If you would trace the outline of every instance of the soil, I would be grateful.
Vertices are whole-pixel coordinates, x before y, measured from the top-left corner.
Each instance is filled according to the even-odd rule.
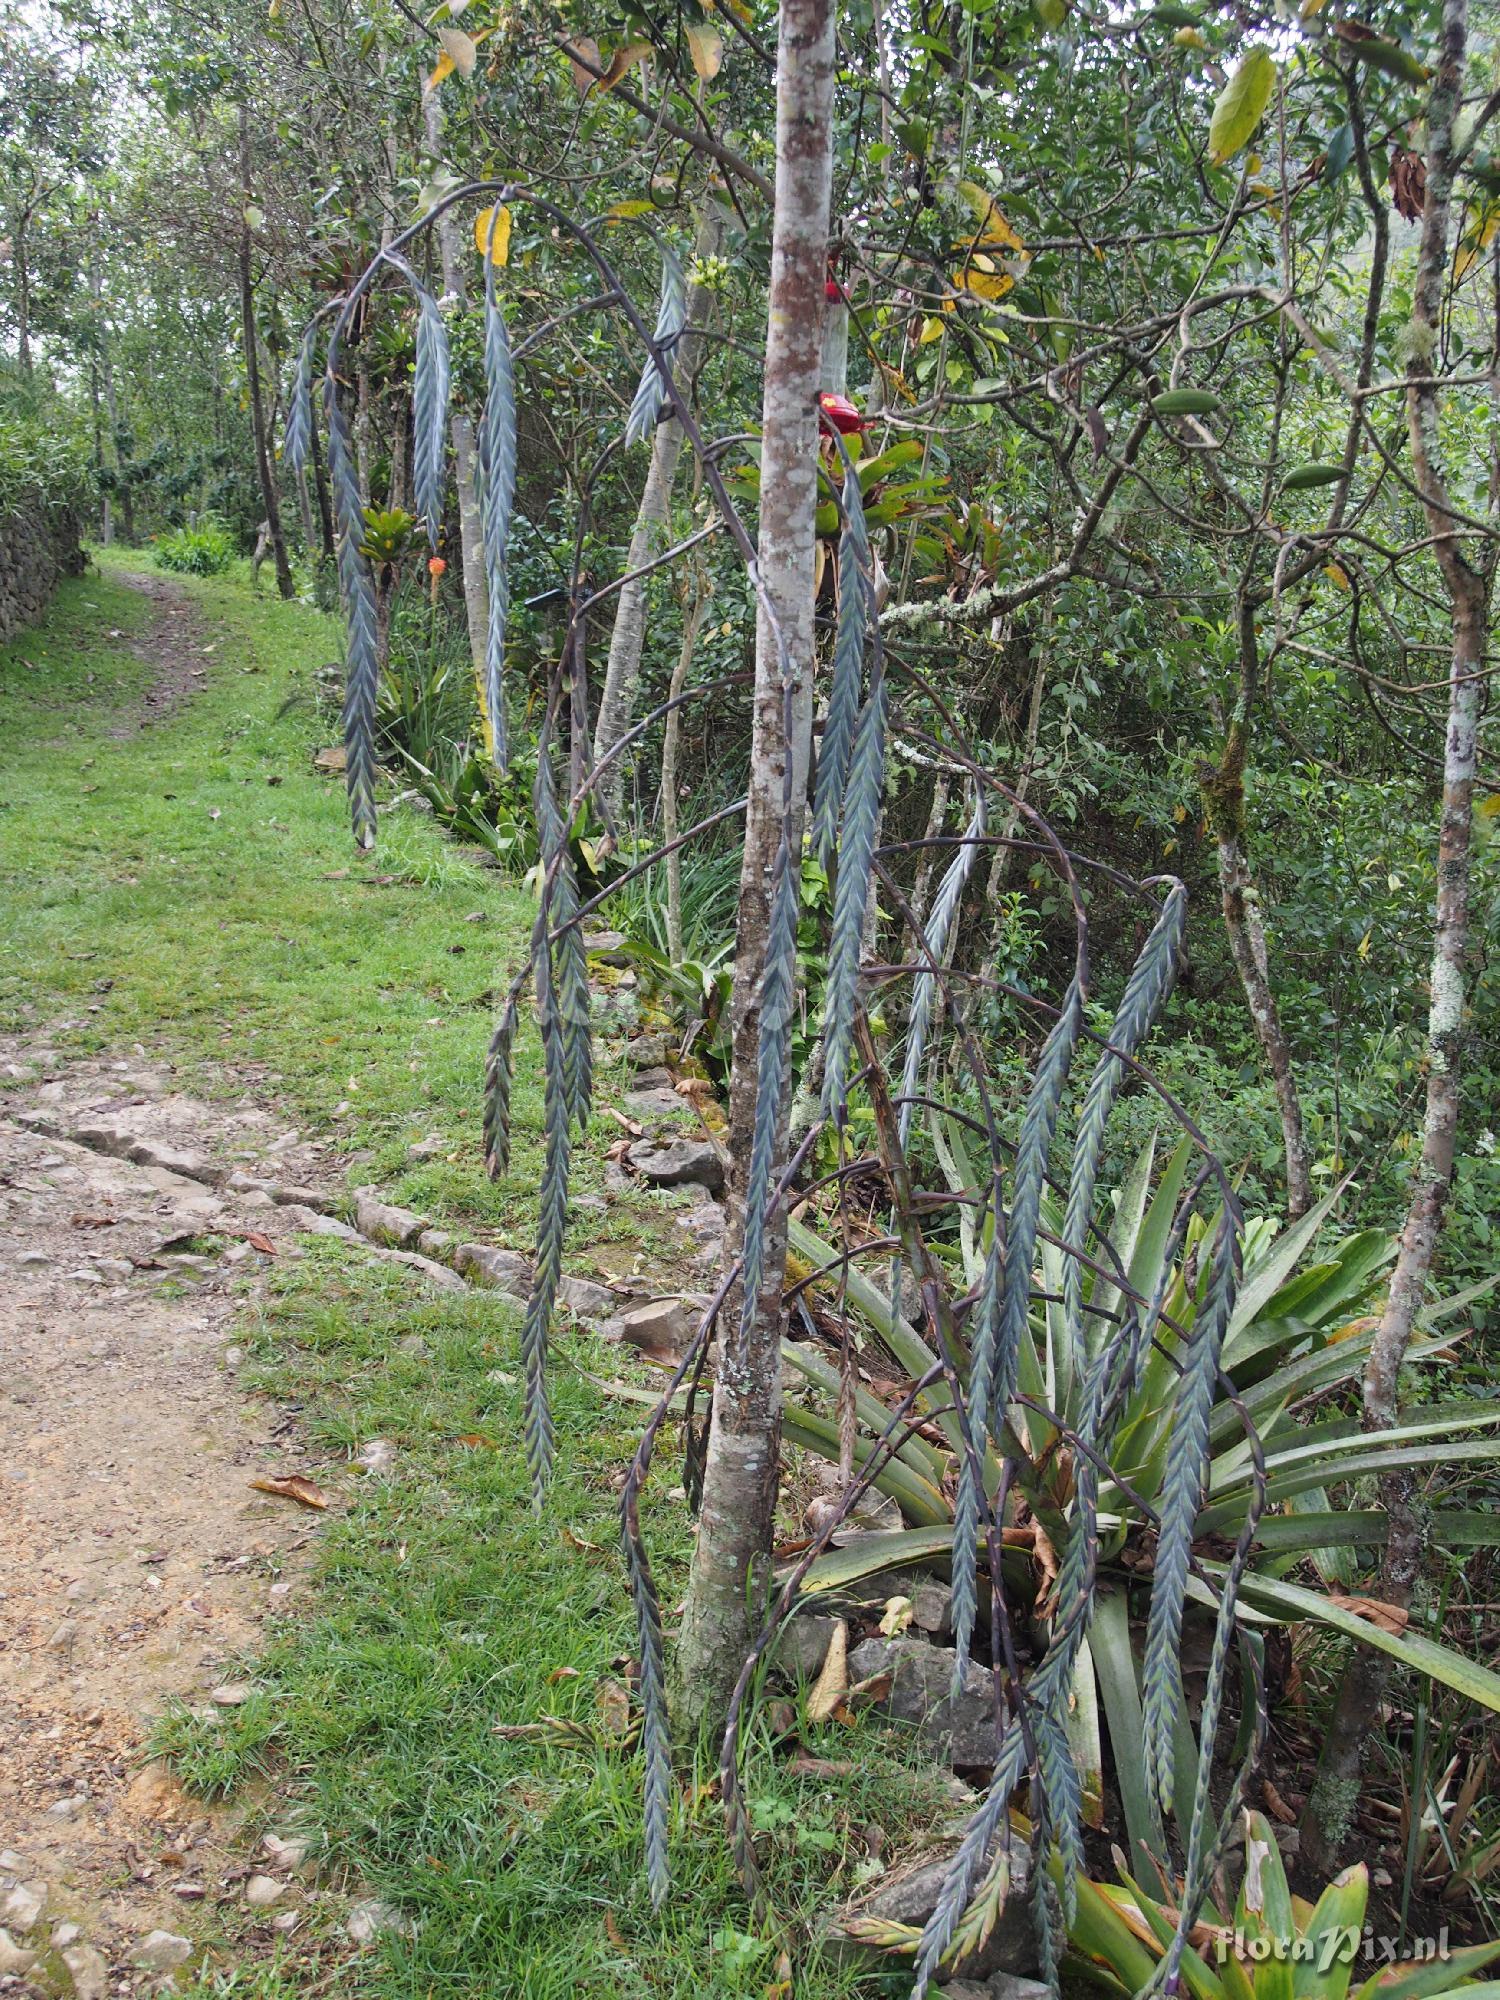
[[[251,1479],[308,1469],[291,1415],[238,1391],[233,1326],[273,1258],[295,1258],[297,1219],[260,1192],[237,1192],[99,1150],[144,1139],[164,1157],[210,1145],[224,1168],[263,1166],[284,1181],[318,1179],[318,1152],[253,1103],[212,1107],[173,1090],[169,1074],[138,1061],[58,1064],[49,1050],[5,1045],[0,1062],[15,1088],[0,1126],[0,1517],[0,1846],[13,1856],[0,1872],[46,1888],[45,1910],[21,1942],[35,1950],[61,1921],[75,1922],[112,1967],[124,1967],[147,1932],[189,1930],[193,1901],[230,1890],[232,1816],[206,1810],[142,1753],[154,1720],[173,1698],[200,1705],[244,1678],[235,1663],[257,1646],[266,1620],[293,1595],[318,1516],[250,1488]]]
[[[202,618],[193,599],[182,587],[155,572],[124,573],[120,579],[147,598],[153,611],[150,627],[132,651],[153,670],[135,711],[125,710],[116,719],[108,733],[119,741],[170,718],[192,698],[204,681],[213,646],[210,625]]]
[[[208,1104],[185,1094],[143,1048],[90,1059],[63,1058],[40,1036],[0,1041],[0,1662],[0,1991],[75,1994],[78,2000],[150,1987],[162,1973],[136,1964],[141,1941],[154,1930],[192,1938],[216,1903],[239,1901],[248,1870],[232,1844],[243,1811],[214,1810],[188,1795],[145,1747],[167,1704],[230,1702],[271,1617],[294,1598],[320,1515],[251,1489],[251,1479],[309,1470],[292,1415],[237,1388],[234,1329],[274,1261],[299,1257],[295,1234],[310,1218],[247,1184],[258,1176],[319,1188],[333,1164],[227,1066],[218,1078],[231,1102]],[[176,712],[199,685],[210,633],[176,585],[146,575],[129,580],[151,600],[155,616],[138,649],[154,666],[153,684],[114,732],[126,738]]]

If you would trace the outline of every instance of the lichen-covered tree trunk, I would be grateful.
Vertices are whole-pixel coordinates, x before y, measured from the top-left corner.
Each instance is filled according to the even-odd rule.
[[[646,626],[648,579],[633,575],[662,550],[670,514],[671,499],[683,443],[681,424],[671,416],[657,426],[652,439],[650,463],[625,562],[628,580],[619,591],[593,743],[596,762],[633,726]],[[705,343],[694,329],[702,326],[712,294],[698,283],[690,283],[686,302],[687,330],[679,343],[674,372],[683,396],[690,400],[706,355]],[[723,219],[717,203],[706,199],[700,214],[695,243],[695,265],[716,253],[722,239]],[[625,776],[623,756],[612,764],[600,787],[612,812],[618,812],[623,799]]]
[[[810,747],[814,628],[817,411],[830,193],[834,36],[834,0],[781,0],[778,42],[775,205],[764,395],[758,569],[767,602],[758,616],[751,770],[738,913],[729,1127],[732,1247],[743,1233],[743,1202],[757,1099],[757,1051],[774,863],[784,833],[798,856]],[[786,1246],[784,1217],[770,1232],[760,1293],[751,1313],[730,1312],[722,1323],[700,1524],[676,1659],[676,1714],[688,1730],[723,1711],[764,1599],[779,1472],[782,1298]],[[777,1157],[784,1160],[789,1108],[785,1089],[777,1111]],[[785,699],[777,626],[793,672],[792,699]]]
[[[1413,470],[1451,607],[1452,628],[1427,1033],[1427,1077],[1421,1148],[1387,1299],[1365,1372],[1362,1421],[1371,1431],[1389,1427],[1397,1417],[1399,1377],[1423,1303],[1451,1187],[1458,1130],[1469,930],[1472,805],[1492,566],[1467,554],[1439,462],[1438,399],[1439,334],[1447,274],[1452,262],[1452,192],[1456,165],[1454,127],[1462,99],[1467,47],[1467,0],[1444,0],[1440,53],[1429,108],[1426,192],[1411,327],[1407,415]],[[1336,1862],[1357,1792],[1364,1749],[1378,1718],[1389,1662],[1373,1649],[1359,1648],[1341,1685],[1303,1821],[1302,1856],[1324,1871]],[[1381,1480],[1381,1497],[1390,1525],[1377,1595],[1400,1609],[1408,1606],[1421,1573],[1424,1539],[1410,1473],[1396,1472]]]
[[[459,524],[461,578],[473,674],[482,709],[486,684],[486,655],[488,620],[488,597],[476,476],[477,463],[473,419],[455,397],[450,409],[449,429],[454,455]],[[441,214],[436,229],[444,295],[464,306],[467,296],[459,227],[450,209]],[[435,164],[442,162],[443,114],[437,90],[427,90],[424,99],[424,128],[428,150]]]

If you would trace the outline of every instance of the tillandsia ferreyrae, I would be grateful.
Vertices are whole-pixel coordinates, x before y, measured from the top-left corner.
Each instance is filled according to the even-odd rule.
[[[988,1912],[1004,1897],[1014,1795],[1029,1784],[1033,1834],[1060,1857],[1057,1888],[1044,1865],[1032,1870],[1045,1965],[1054,1976],[1081,1858],[1082,1789],[1067,1732],[1068,1708],[1094,1607],[1100,1557],[1100,1503],[1126,1402],[1151,1352],[1165,1349],[1181,1377],[1164,1481],[1144,1680],[1147,1749],[1157,1805],[1171,1804],[1182,1695],[1177,1640],[1190,1586],[1218,1603],[1214,1666],[1185,1845],[1190,1884],[1210,1866],[1218,1841],[1206,1781],[1244,1554],[1207,1577],[1192,1547],[1209,1446],[1209,1420],[1239,1273],[1239,1214],[1233,1190],[1191,1122],[1163,1095],[1160,1102],[1204,1160],[1179,1200],[1171,1237],[1178,1245],[1214,1196],[1201,1307],[1180,1339],[1165,1282],[1143,1297],[1093,1210],[1109,1115],[1128,1080],[1150,1086],[1137,1055],[1168,999],[1182,936],[1183,887],[1100,878],[1149,904],[1152,927],[1106,1034],[1090,1030],[1087,923],[1078,862],[1028,803],[973,756],[935,689],[882,649],[871,537],[850,437],[834,426],[827,441],[838,476],[838,597],[821,753],[811,774],[784,769],[788,825],[807,814],[810,852],[832,878],[819,1115],[792,1152],[777,1125],[802,1004],[802,854],[785,838],[772,871],[755,1062],[762,1098],[743,1171],[739,1250],[647,1429],[623,1490],[624,1541],[640,1636],[647,1859],[653,1900],[667,1894],[671,1751],[661,1610],[640,1530],[639,1499],[676,1388],[698,1370],[727,1300],[741,1317],[763,1310],[766,1232],[808,1188],[808,1160],[825,1125],[839,1134],[840,1159],[825,1185],[877,1170],[893,1201],[891,1229],[870,1254],[896,1257],[894,1284],[839,1285],[892,1327],[904,1324],[902,1272],[918,1287],[930,1345],[834,1512],[783,1586],[730,1705],[723,1752],[725,1814],[749,1894],[762,1899],[738,1775],[742,1718],[757,1662],[811,1567],[864,1490],[891,1467],[928,1466],[934,1424],[947,1443],[954,1490],[952,1568],[959,1665],[979,1643],[998,1661],[995,1770],[915,1952],[915,1992],[922,1994],[959,1937],[976,1887]],[[429,537],[436,538],[444,503],[450,368],[442,315],[405,260],[408,244],[456,202],[533,208],[584,250],[645,360],[625,430],[628,443],[671,414],[697,456],[726,540],[746,566],[761,615],[771,623],[789,708],[797,677],[757,577],[754,544],[670,366],[683,326],[683,267],[667,246],[652,332],[589,228],[526,189],[478,181],[453,191],[374,259],[339,307],[327,338],[324,398],[348,641],[345,719],[350,810],[361,845],[375,839],[377,630],[374,578],[361,546],[364,511],[339,378],[342,347],[361,302],[387,273],[416,294],[413,485]],[[562,679],[589,596],[576,572],[569,582],[570,628],[554,667],[539,741],[533,804],[540,852],[538,906],[529,957],[503,1001],[486,1065],[484,1143],[490,1173],[508,1169],[514,1043],[525,982],[534,983],[543,1050],[545,1143],[534,1281],[522,1323],[526,1456],[541,1506],[555,1449],[546,1385],[549,1332],[565,1248],[570,1172],[591,1105],[592,1035],[582,923],[603,897],[581,902],[569,831],[604,770],[571,742],[572,795],[559,797],[553,748],[579,724]],[[1028,847],[1059,882],[1073,932],[1073,972],[1056,1007],[999,985],[962,964],[963,904],[981,854],[1004,842]],[[489,610],[483,693],[491,756],[506,765],[505,668],[516,491],[518,389],[499,266],[486,254],[478,485]],[[942,1202],[917,1189],[911,1166],[924,1065],[939,1058],[977,1106],[964,1128],[984,1141],[983,1167],[959,1209],[981,1259],[972,1294],[928,1238]],[[907,847],[879,844],[889,745],[896,735],[943,763],[972,801],[961,830],[937,836],[949,859],[925,922],[906,909],[892,875]],[[1028,1674],[1019,1668],[1001,1555],[1007,1512],[1020,1504],[1045,1520],[1059,1559],[1043,1657]],[[987,993],[1046,1023],[1014,1140],[1007,1136],[972,1015]],[[1063,1363],[1082,1390],[1064,1419],[1032,1367],[1029,1328],[1052,1304],[1039,1294],[1035,1265],[1050,1243],[1062,1257]],[[867,998],[903,979],[912,986],[900,1092],[888,1094]],[[1098,1051],[1073,1129],[1060,1241],[1045,1222],[1080,1052]],[[864,963],[872,897],[889,901],[913,936],[909,962]],[[1072,1497],[1050,1513],[1027,1441],[1045,1433],[1073,1462]],[[310,441],[314,329],[303,338],[287,433],[300,460]],[[848,1112],[862,1090],[873,1112],[874,1156],[852,1157]],[[614,758],[661,719],[657,708],[610,750]],[[979,1633],[980,1573],[988,1572],[989,1632]],[[1181,1940],[1163,1961],[1167,1983],[1177,1978]],[[621,879],[635,878],[661,857],[646,854]],[[996,834],[997,808],[1020,833]]]

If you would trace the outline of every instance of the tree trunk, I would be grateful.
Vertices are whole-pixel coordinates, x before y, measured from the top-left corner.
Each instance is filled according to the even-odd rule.
[[[113,434],[114,419],[112,387],[104,406],[108,413],[111,432],[108,453],[105,447],[103,422],[100,414],[102,384],[109,367],[102,295],[102,279],[97,244],[101,223],[96,215],[93,220],[95,244],[90,251],[87,274],[95,337],[95,357],[90,370],[90,383],[96,462],[101,472],[116,467],[118,457]],[[109,547],[113,540],[111,492],[101,484],[101,543]]]
[[[1240,689],[1218,765],[1203,772],[1201,786],[1208,822],[1216,841],[1223,916],[1231,953],[1244,993],[1259,1049],[1272,1077],[1282,1129],[1289,1219],[1297,1219],[1313,1205],[1309,1157],[1291,1052],[1272,985],[1261,906],[1248,857],[1244,779],[1252,715],[1259,688],[1260,665],[1253,604],[1243,595],[1238,608]]]
[[[249,221],[242,216],[239,237],[239,280],[242,336],[259,483],[274,554],[278,591],[283,600],[293,599],[295,591],[282,524],[278,492],[267,433],[253,308],[252,241]],[[239,139],[242,195],[247,210],[251,200],[249,123],[247,106],[239,107]]]
[[[27,259],[27,231],[30,212],[23,210],[14,233],[12,251],[16,272],[16,299],[18,359],[22,373],[29,378],[34,373],[30,331],[30,286]]]
[[[1426,191],[1412,318],[1407,409],[1413,469],[1451,605],[1452,631],[1427,1038],[1427,1083],[1421,1150],[1387,1299],[1363,1379],[1363,1423],[1372,1432],[1388,1428],[1397,1417],[1399,1376],[1425,1295],[1451,1187],[1458,1129],[1469,923],[1472,802],[1487,621],[1488,575],[1465,556],[1438,461],[1438,339],[1450,249],[1455,120],[1463,93],[1467,37],[1466,0],[1444,0],[1440,56],[1430,104]],[[1384,1655],[1359,1647],[1340,1688],[1303,1820],[1302,1853],[1321,1869],[1334,1866],[1358,1791],[1363,1751],[1378,1718],[1389,1669]],[[1390,1525],[1377,1595],[1402,1609],[1409,1605],[1420,1574],[1425,1542],[1409,1472],[1384,1477],[1380,1494]]]
[[[619,593],[594,738],[593,752],[596,763],[633,725],[646,625],[648,579],[643,577],[624,583]],[[653,435],[650,463],[626,558],[627,575],[641,568],[664,548],[674,482],[683,442],[682,428],[674,417],[659,423]],[[706,343],[690,330],[679,342],[674,373],[685,399],[690,400],[706,355]],[[701,209],[695,244],[695,262],[716,254],[722,236],[722,218],[718,205],[709,198]],[[625,775],[623,758],[615,760],[601,784],[610,812],[618,817],[622,807]],[[685,301],[688,328],[700,327],[712,296],[705,288],[691,284]]]
[[[712,597],[709,568],[700,551],[695,551],[684,596],[684,619],[681,645],[669,688],[669,701],[675,702],[683,692],[692,663],[701,626]],[[681,726],[681,708],[670,707],[664,726],[661,773],[662,843],[670,849],[678,833],[677,792],[677,768]],[[667,951],[673,965],[683,961],[680,849],[667,853]]]
[[[476,481],[477,458],[472,417],[455,399],[450,407],[450,434],[454,453],[459,522],[461,577],[474,680],[483,712],[486,683],[486,655],[489,612],[480,509]],[[436,231],[445,297],[452,297],[462,309],[468,303],[460,231],[451,208],[440,216]],[[438,92],[430,89],[424,96],[424,125],[428,151],[435,165],[441,163],[443,144],[443,112]]]
[[[778,41],[775,193],[769,321],[765,363],[758,572],[790,662],[791,689],[785,688],[774,626],[763,605],[758,614],[751,770],[738,913],[729,1135],[731,1170],[730,1244],[736,1249],[743,1236],[745,1191],[756,1110],[758,1036],[774,868],[783,839],[800,856],[810,746],[813,678],[817,410],[830,190],[834,40],[834,0],[781,0]],[[750,1314],[731,1310],[722,1324],[700,1523],[675,1665],[677,1718],[688,1730],[721,1714],[764,1603],[779,1470],[781,1293],[785,1266],[785,1219],[769,1231],[762,1288]],[[785,1160],[789,1087],[777,1105],[777,1160]]]

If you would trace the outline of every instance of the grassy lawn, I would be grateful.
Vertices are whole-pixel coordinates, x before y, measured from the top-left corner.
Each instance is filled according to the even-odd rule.
[[[778,1943],[747,1935],[706,1753],[684,1776],[673,1829],[677,1895],[653,1915],[641,1869],[638,1760],[618,1738],[615,1695],[635,1643],[617,1545],[616,1486],[632,1447],[632,1406],[603,1396],[597,1378],[618,1373],[619,1352],[567,1333],[554,1372],[561,1472],[544,1516],[532,1512],[521,1453],[515,1318],[494,1296],[432,1297],[408,1276],[320,1239],[278,1274],[242,1332],[260,1385],[291,1402],[334,1460],[377,1436],[397,1447],[392,1473],[359,1481],[327,1524],[307,1608],[273,1630],[250,1702],[207,1718],[184,1711],[165,1719],[158,1745],[205,1795],[254,1798],[249,1830],[307,1831],[324,1885],[389,1901],[404,1921],[356,1955],[337,1929],[347,1903],[314,1899],[304,1926],[278,1948],[223,1939],[195,1992],[256,2000],[308,1995],[761,1995],[778,1991]],[[523,1038],[516,1077],[517,1143],[512,1175],[493,1188],[478,1169],[479,1074],[495,991],[519,961],[531,908],[519,888],[469,864],[418,814],[393,814],[375,856],[355,856],[339,786],[313,773],[312,754],[329,733],[315,706],[314,671],[339,648],[332,622],[228,580],[187,584],[204,619],[202,692],[166,723],[139,733],[132,714],[150,670],[131,655],[149,611],[111,565],[66,588],[47,627],[0,651],[0,894],[12,918],[0,942],[0,1024],[78,1049],[145,1047],[205,1095],[254,1089],[357,1156],[355,1175],[498,1242],[531,1243],[541,1101],[534,1044]],[[804,1733],[811,1749],[859,1764],[849,1777],[797,1775],[773,1747],[764,1709],[751,1725],[748,1785],[773,1898],[789,1925],[801,1994],[900,1991],[810,1959],[801,1942],[819,1906],[860,1880],[875,1825],[892,1853],[946,1810],[871,1724]],[[667,1439],[645,1517],[670,1624],[691,1534]],[[648,1240],[664,1213],[621,1201],[606,1228]],[[451,1157],[413,1164],[407,1143],[437,1132]],[[585,1725],[570,1742],[548,1717]]]

